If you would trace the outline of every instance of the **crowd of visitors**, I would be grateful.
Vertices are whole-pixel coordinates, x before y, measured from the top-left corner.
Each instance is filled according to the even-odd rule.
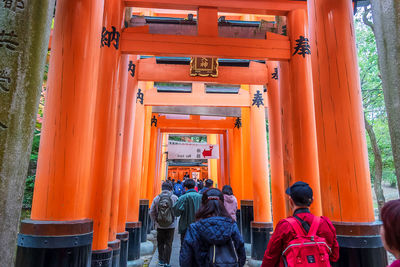
[[[188,178],[175,182],[170,178],[162,184],[162,193],[155,197],[151,206],[150,215],[156,226],[159,257],[159,266],[170,266],[171,251],[175,227],[179,216],[178,231],[180,235],[181,247],[179,259],[180,266],[244,266],[246,259],[244,243],[236,222],[237,202],[232,189],[229,185],[223,186],[222,191],[213,187],[213,180],[207,179],[204,183]],[[328,266],[339,259],[339,246],[336,235],[336,231],[331,221],[326,217],[313,215],[309,209],[313,202],[313,189],[306,183],[300,181],[287,188],[286,192],[293,215],[280,221],[276,226],[268,243],[261,266],[266,267],[297,266],[300,260],[306,266]],[[394,255],[396,259],[389,267],[400,267],[400,199],[387,202],[381,212],[382,221],[381,236],[385,249]]]

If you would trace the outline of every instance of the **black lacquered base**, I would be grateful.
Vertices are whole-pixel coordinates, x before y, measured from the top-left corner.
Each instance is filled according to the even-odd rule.
[[[91,266],[94,267],[112,267],[112,260],[113,250],[110,248],[108,248],[104,250],[98,250],[92,251],[92,259]]]
[[[120,259],[120,240],[118,239],[115,240],[110,242],[108,242],[109,249],[110,247],[113,251],[112,258],[112,267],[119,267]]]
[[[388,265],[387,254],[385,250],[379,233],[381,222],[369,223],[355,223],[333,222],[334,225],[337,231],[337,237],[340,249],[340,257],[338,262],[331,265],[334,267],[379,267]]]
[[[130,222],[126,223],[126,230],[129,234],[128,247],[128,261],[131,261],[136,260],[140,258],[140,253],[141,233],[141,222]]]
[[[149,200],[145,199],[141,199],[140,201],[139,212],[139,220],[141,223],[141,242],[146,242],[147,240],[148,221],[149,215]]]
[[[121,240],[120,241],[120,258],[119,267],[125,267],[127,266],[128,256],[128,244],[129,234],[126,230],[125,232],[117,234],[117,239]]]
[[[239,230],[241,233],[241,219],[240,214],[240,210],[239,208],[236,212],[236,222]]]
[[[269,222],[251,222],[251,255],[252,259],[259,261],[261,261],[262,260],[266,249],[273,230],[273,224]]]
[[[25,220],[21,222],[20,232],[18,235],[16,267],[35,267],[39,266],[58,267],[70,267],[90,266],[93,224],[91,220],[63,221],[43,221]]]
[[[253,200],[241,200],[240,214],[241,224],[241,232],[245,243],[251,243],[251,223],[254,219],[253,206]]]

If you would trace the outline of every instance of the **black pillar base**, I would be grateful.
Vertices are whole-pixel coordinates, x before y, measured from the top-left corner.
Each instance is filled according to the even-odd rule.
[[[89,266],[91,258],[91,249],[93,234],[93,224],[92,220],[84,219],[86,220],[66,221],[45,221],[25,220],[21,222],[20,232],[18,235],[16,262],[16,267],[34,267],[38,266],[59,267],[72,267]]]
[[[239,208],[236,212],[236,222],[238,226],[239,231],[242,233],[241,230],[242,232],[241,227],[242,229],[241,225],[241,221],[240,210]]]
[[[129,234],[128,247],[128,261],[131,261],[136,260],[140,258],[140,253],[141,233],[141,222],[127,222],[126,225],[126,230]]]
[[[112,267],[112,262],[113,250],[110,248],[108,248],[104,250],[98,250],[92,251],[92,258],[91,267]]]
[[[148,219],[149,213],[149,200],[145,199],[140,199],[139,214],[139,220],[141,223],[141,242],[146,242],[147,240]]]
[[[251,222],[251,255],[252,259],[259,261],[261,261],[262,260],[270,238],[273,230],[273,223],[267,222]]]
[[[241,200],[241,205],[240,209],[241,215],[240,213],[241,223],[241,230],[243,238],[245,243],[251,243],[251,226],[250,228],[251,223],[254,219],[253,206],[253,200]]]
[[[113,250],[112,257],[112,267],[119,267],[120,257],[120,248],[121,243],[119,239],[116,239],[116,240],[108,242],[108,246]]]
[[[120,240],[120,258],[119,267],[127,267],[128,255],[128,244],[129,234],[126,230],[125,232],[119,233],[118,232],[116,238]]]
[[[333,222],[337,232],[337,237],[340,249],[340,257],[338,262],[331,265],[334,267],[379,267],[388,265],[387,255],[380,237],[380,228],[381,224],[380,222],[368,223]]]

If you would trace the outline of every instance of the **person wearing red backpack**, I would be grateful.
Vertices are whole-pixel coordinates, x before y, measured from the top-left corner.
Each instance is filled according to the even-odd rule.
[[[336,236],[336,231],[330,220],[326,217],[322,217],[315,216],[310,212],[309,208],[313,201],[313,192],[311,188],[307,183],[299,181],[295,183],[285,191],[289,196],[289,202],[294,215],[282,220],[278,223],[266,249],[261,266],[266,267],[319,266],[331,266],[329,262],[336,262],[339,258],[339,247]]]

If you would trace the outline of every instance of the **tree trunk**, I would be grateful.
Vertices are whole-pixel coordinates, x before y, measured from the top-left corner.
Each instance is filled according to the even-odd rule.
[[[381,154],[372,125],[368,122],[364,114],[365,127],[369,136],[373,150],[375,167],[374,188],[377,200],[379,211],[381,211],[381,209],[385,203],[385,199],[382,188],[382,168],[383,166]]]
[[[49,39],[51,21],[54,8],[54,0],[27,0],[22,1],[0,1],[0,122],[0,257],[2,266],[14,266],[14,254],[16,250],[16,240],[22,204],[25,180],[27,173],[34,129],[40,94]]]
[[[382,83],[386,108],[388,115],[388,122],[395,168],[399,193],[400,175],[400,1],[396,0],[371,0],[373,20],[374,24],[374,33],[376,39],[380,70],[382,77]]]

